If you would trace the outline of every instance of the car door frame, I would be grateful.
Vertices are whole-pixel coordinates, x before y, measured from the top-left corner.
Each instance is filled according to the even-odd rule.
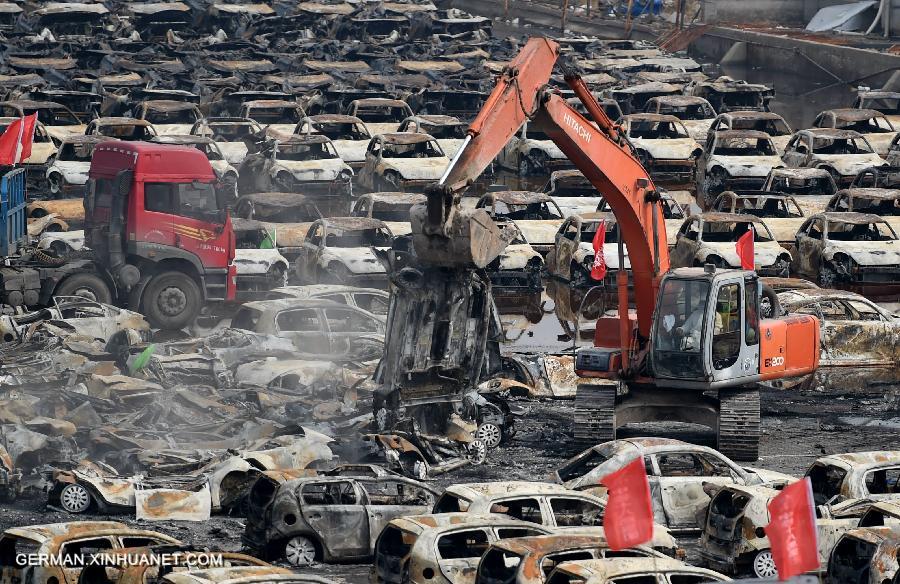
[[[699,216],[692,216],[685,219],[681,227],[676,235],[676,242],[670,253],[671,263],[672,267],[688,267],[693,266],[697,256],[697,251],[701,248],[703,222]],[[697,224],[697,234],[696,239],[692,239],[687,236],[693,224]]]
[[[304,482],[300,487],[299,499],[299,511],[305,524],[331,556],[339,558],[366,557],[368,550],[371,550],[368,518],[365,506],[367,499],[365,492],[352,478],[342,477],[329,479],[325,476],[324,480],[313,480]],[[318,484],[339,484],[346,483],[351,486],[356,497],[356,504],[306,504],[302,490],[309,485]],[[354,517],[360,528],[365,527],[365,534],[353,533],[353,524],[339,520],[343,517]],[[332,521],[334,526],[327,526],[323,529],[321,524]]]

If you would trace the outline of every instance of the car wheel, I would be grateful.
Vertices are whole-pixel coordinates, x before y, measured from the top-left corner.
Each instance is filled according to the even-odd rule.
[[[285,172],[279,172],[275,178],[275,185],[278,190],[282,192],[293,192],[294,188],[294,180],[293,176],[289,173]]]
[[[52,173],[48,178],[49,189],[52,195],[55,197],[60,195],[62,191],[62,187],[63,179],[61,175],[57,173]]]
[[[90,507],[91,501],[91,495],[87,488],[80,484],[74,483],[65,486],[60,493],[60,502],[61,506],[65,511],[75,514],[84,512]]]
[[[752,567],[754,575],[758,578],[765,579],[777,576],[777,569],[772,554],[770,550],[762,550],[756,554],[753,560]]]
[[[832,288],[836,285],[838,278],[837,272],[831,267],[827,265],[823,265],[820,270],[819,277],[819,285],[823,288]]]
[[[468,445],[468,455],[471,463],[476,466],[484,463],[487,453],[487,445],[481,440],[476,438],[475,440]]]
[[[501,428],[497,424],[489,422],[479,424],[475,437],[485,443],[487,448],[492,449],[497,448],[501,443],[503,435]]]
[[[310,538],[303,536],[296,536],[287,541],[285,548],[285,558],[291,565],[299,567],[312,565],[316,559],[316,547],[314,543]]]

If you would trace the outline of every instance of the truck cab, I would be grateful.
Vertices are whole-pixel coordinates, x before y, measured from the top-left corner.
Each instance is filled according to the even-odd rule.
[[[126,297],[130,306],[142,309],[153,327],[179,329],[189,324],[199,313],[204,301],[231,301],[235,295],[234,233],[217,177],[204,153],[192,147],[116,141],[97,145],[91,163],[85,206],[86,240],[118,298]]]

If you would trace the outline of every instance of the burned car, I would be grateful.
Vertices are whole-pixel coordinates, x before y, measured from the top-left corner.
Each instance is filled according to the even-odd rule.
[[[144,120],[138,120],[133,118],[117,117],[103,117],[92,120],[88,125],[84,132],[85,135],[94,135],[105,136],[119,140],[128,141],[147,141],[158,135],[156,130],[151,123]]]
[[[438,181],[448,166],[450,161],[434,138],[429,135],[420,133],[391,133],[374,136],[367,147],[365,164],[358,174],[358,181],[361,186],[370,190],[391,192],[402,191],[420,191],[428,185]]]
[[[65,296],[61,294],[53,297],[52,306],[21,314],[0,316],[0,332],[7,341],[21,336],[38,322],[44,322],[57,328],[61,336],[73,334],[95,339],[108,340],[116,333],[123,330],[132,331],[138,339],[147,340],[150,335],[150,327],[142,314],[107,304],[79,295]]]
[[[686,210],[669,192],[664,189],[659,189],[659,202],[665,220],[684,220],[689,214]],[[612,209],[606,199],[601,197],[595,211],[598,213],[612,213]]]
[[[424,195],[418,194],[380,192],[364,194],[357,198],[350,213],[354,217],[363,217],[381,220],[387,225],[395,237],[411,234],[410,215],[410,209],[415,205],[424,203],[426,199]]]
[[[237,294],[243,299],[256,297],[260,293],[267,291],[274,287],[287,285],[290,271],[290,262],[277,249],[277,231],[257,221],[233,218],[232,222],[235,235],[235,249],[233,263],[236,269]]]
[[[297,125],[306,115],[301,104],[293,101],[273,99],[246,100],[241,106],[239,117],[251,119],[264,126],[267,131],[272,131],[283,137],[291,135]]]
[[[699,142],[705,141],[711,126],[716,118],[716,113],[709,102],[701,97],[691,96],[670,95],[651,98],[645,106],[645,112],[655,114],[673,116],[679,119],[687,130],[691,138]]]
[[[804,218],[804,213],[793,196],[763,191],[755,191],[751,192],[743,191],[736,193],[729,190],[719,195],[712,206],[711,211],[730,214],[747,214],[762,218]]]
[[[643,167],[649,172],[655,183],[673,188],[689,188],[693,186],[698,160],[703,153],[700,144],[690,136],[684,125],[677,117],[647,113],[626,115],[621,123]]]
[[[334,301],[314,298],[292,298],[286,299],[258,301],[245,303],[238,310],[232,320],[232,327],[289,339],[306,358],[313,359],[317,357],[329,360],[351,359],[364,360],[379,356],[383,350],[384,318],[352,306],[346,306]]]
[[[898,553],[900,549],[900,526],[888,527],[867,527],[851,530],[843,534],[834,546],[830,556],[827,560],[827,572],[828,582],[843,582],[864,584],[893,582],[899,572]]]
[[[56,198],[85,192],[84,188],[88,178],[88,172],[94,147],[98,144],[113,139],[105,136],[73,136],[62,139],[56,156],[46,170],[46,176],[51,196]]]
[[[300,121],[294,129],[294,134],[302,135],[313,134],[321,134],[329,138],[341,159],[354,170],[358,170],[364,165],[366,157],[366,151],[372,136],[364,122],[356,117],[340,114],[322,114],[307,117]]]
[[[886,221],[877,215],[847,212],[828,212],[812,216],[797,230],[793,271],[800,276],[816,281],[823,287],[834,287],[839,284],[866,285],[881,285],[900,282],[900,242],[895,231]]]
[[[518,135],[510,139],[497,158],[499,166],[518,172],[519,176],[548,175],[551,171],[573,167],[572,163],[549,136],[532,124],[530,130],[528,121],[522,127]]]
[[[146,121],[153,125],[159,135],[188,135],[195,123],[203,117],[200,111],[196,105],[188,102],[171,100],[154,100],[141,102],[136,108],[134,118]]]
[[[486,208],[492,217],[513,221],[527,242],[540,254],[545,255],[555,246],[555,236],[564,218],[563,212],[552,197],[546,194],[526,191],[495,191],[482,196],[476,204],[476,208]]]
[[[50,136],[57,140],[61,140],[68,135],[85,133],[85,126],[81,119],[65,106],[59,103],[47,101],[14,100],[0,102],[0,118],[19,118],[37,113],[39,120]]]
[[[793,133],[790,127],[781,115],[773,112],[759,111],[732,111],[719,114],[709,128],[709,134],[725,130],[746,130],[759,131],[768,134],[780,155],[782,154]]]
[[[54,162],[58,153],[59,140],[52,137],[42,123],[38,121],[34,128],[33,138],[30,156],[21,162],[26,172],[26,179],[30,185],[40,186],[43,182],[50,164]],[[6,131],[17,118],[0,118],[0,134]]]
[[[840,454],[824,456],[816,460],[806,473],[812,484],[813,497],[816,504],[821,505],[835,501],[844,501],[850,499],[868,499],[874,501],[896,498],[898,481],[900,477],[900,451],[877,451]]]
[[[436,139],[441,148],[448,157],[452,159],[462,146],[469,126],[455,117],[447,115],[419,115],[405,119],[398,127],[397,132],[416,132],[430,135]]]
[[[741,466],[715,450],[671,439],[655,438],[634,438],[607,442],[588,449],[564,463],[555,473],[557,480],[570,489],[593,492],[600,497],[606,494],[605,487],[599,484],[603,477],[619,469],[639,456],[643,457],[651,489],[655,520],[673,531],[702,530],[710,495],[703,485],[765,485],[780,487],[796,479],[781,473]]]
[[[413,111],[405,101],[397,99],[381,98],[365,98],[352,101],[348,104],[346,114],[359,119],[363,121],[371,134],[373,136],[398,132],[399,127],[403,120],[414,115]]]
[[[298,192],[309,195],[328,195],[348,198],[352,193],[353,170],[341,159],[330,140],[326,136],[313,134],[306,136],[293,136],[278,143],[275,150],[274,157],[270,159],[264,171],[268,175],[258,182],[258,191],[275,190],[283,192]]]
[[[789,277],[792,259],[791,253],[779,244],[763,220],[753,215],[708,212],[688,218],[677,233],[675,246],[671,249],[671,266],[676,267],[688,267],[712,264],[719,268],[740,268],[741,264],[735,244],[749,229],[754,232],[754,251],[756,271],[759,275]]]
[[[771,171],[760,192],[770,192],[793,197],[806,216],[810,216],[824,211],[832,196],[838,191],[838,187],[830,173],[826,169],[812,168],[776,168]]]
[[[387,291],[371,288],[362,288],[353,286],[330,284],[317,284],[319,285],[290,286],[274,288],[268,292],[266,299],[270,300],[288,298],[319,298],[325,300],[330,300],[350,306],[354,306],[377,316],[386,316],[390,297]]]
[[[540,290],[542,288],[541,277],[544,266],[544,258],[526,240],[516,223],[502,218],[496,218],[495,223],[505,235],[509,242],[500,254],[491,262],[485,268],[494,286],[501,288],[523,288]]]
[[[556,565],[566,562],[624,557],[643,557],[664,558],[663,554],[646,545],[615,551],[609,549],[606,539],[600,535],[581,535],[562,533],[558,534],[501,540],[490,545],[481,558],[475,578],[475,584],[487,584],[493,582],[504,582],[512,584],[544,584],[548,575]]]
[[[813,123],[814,128],[824,128],[850,130],[858,132],[872,146],[876,153],[882,156],[886,155],[892,142],[898,134],[895,128],[885,115],[875,110],[867,109],[842,108],[823,111],[817,115]]]
[[[900,358],[900,317],[894,315],[861,295],[850,292],[819,289],[784,291],[777,296],[782,309],[790,313],[810,314],[820,320],[821,341],[820,366],[892,365]]]
[[[189,130],[190,135],[207,137],[212,139],[228,163],[237,167],[242,163],[248,152],[244,138],[261,134],[263,130],[259,123],[249,118],[231,117],[209,117],[196,121]]]
[[[718,195],[725,190],[758,190],[764,183],[771,170],[784,165],[770,137],[762,132],[746,130],[724,130],[710,133],[698,166],[697,183],[698,199],[702,207],[708,208]]]
[[[850,130],[818,128],[796,132],[789,142],[782,157],[785,165],[792,168],[822,168],[830,173],[839,187],[846,187],[850,185],[861,170],[875,166],[886,166],[887,162],[875,153],[868,141],[860,133]]]
[[[76,582],[83,566],[82,562],[46,564],[38,566],[24,565],[16,560],[17,554],[42,554],[46,557],[76,557],[92,553],[112,552],[117,550],[159,544],[181,544],[178,540],[158,532],[133,528],[124,523],[111,521],[77,521],[73,522],[25,526],[6,529],[0,537],[0,567],[6,576],[22,583],[55,582]]]
[[[534,523],[517,520],[500,514],[482,515],[466,513],[444,513],[435,515],[423,515],[395,518],[386,526],[377,539],[374,555],[374,564],[371,581],[376,584],[395,584],[401,582],[443,584],[462,584],[469,575],[473,575],[483,554],[490,544],[505,539],[545,535],[553,533],[552,529]]]
[[[393,234],[383,222],[376,219],[353,217],[334,217],[315,221],[309,228],[294,266],[295,272],[299,282],[309,284],[327,283],[346,284],[353,283],[386,285],[386,269],[376,250],[385,250],[392,246]]]
[[[246,528],[241,539],[248,548],[268,559],[283,558],[292,566],[305,566],[317,561],[327,562],[368,559],[372,557],[376,540],[384,527],[393,519],[427,512],[438,494],[427,485],[407,478],[395,476],[373,477],[320,477],[289,480],[280,484],[263,475],[254,484],[250,492]]]
[[[717,112],[721,113],[737,111],[769,111],[768,105],[774,94],[773,90],[768,86],[760,84],[753,84],[723,76],[715,80],[705,81],[695,84],[690,90],[691,95],[703,97],[707,100]]]
[[[883,218],[890,217],[900,217],[900,189],[858,188],[844,189],[835,194],[829,202],[825,210],[827,212],[856,212],[877,215]]]
[[[616,584],[622,582],[653,582],[659,584],[671,584],[731,581],[728,577],[708,569],[695,567],[678,560],[667,558],[660,559],[654,558],[615,557],[610,559],[588,560],[560,563],[547,577],[546,584]]]

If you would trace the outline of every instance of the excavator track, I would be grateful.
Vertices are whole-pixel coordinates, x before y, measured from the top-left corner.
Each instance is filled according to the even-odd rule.
[[[758,388],[750,389],[732,389],[719,391],[719,416],[717,433],[718,443],[718,450],[727,456],[739,461],[754,461],[758,459],[760,431],[760,396]]]
[[[582,384],[576,387],[574,423],[574,437],[577,444],[581,446],[591,446],[615,439],[615,406],[617,391],[617,385],[604,385]]]

